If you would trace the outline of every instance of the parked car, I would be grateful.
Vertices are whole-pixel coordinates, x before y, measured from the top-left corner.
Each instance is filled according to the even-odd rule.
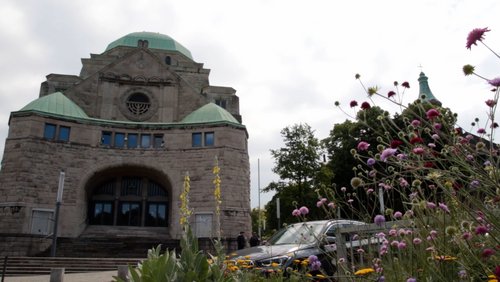
[[[359,225],[365,225],[366,223],[358,221],[337,219],[339,220],[330,220],[312,221],[292,224],[278,231],[263,245],[239,250],[228,255],[228,259],[235,262],[240,261],[244,261],[256,268],[266,269],[277,268],[284,270],[289,267],[295,268],[294,262],[301,261],[312,255],[316,255],[321,263],[321,268],[328,274],[333,274],[336,270],[335,264],[331,262],[335,255],[335,248],[331,248],[336,241],[335,233],[336,228]],[[346,242],[349,242],[349,238],[346,238]]]

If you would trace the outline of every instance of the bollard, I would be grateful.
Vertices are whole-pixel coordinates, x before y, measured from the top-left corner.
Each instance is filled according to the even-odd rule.
[[[119,265],[118,268],[118,278],[119,278],[125,281],[129,281],[128,276],[128,274],[129,270],[127,265]]]
[[[64,276],[65,268],[52,268],[51,271],[50,278],[50,282],[64,282]]]

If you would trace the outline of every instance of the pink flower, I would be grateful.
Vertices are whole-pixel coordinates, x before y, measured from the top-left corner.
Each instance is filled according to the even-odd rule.
[[[439,203],[438,206],[439,208],[447,213],[450,213],[450,211],[446,204],[442,203]]]
[[[385,162],[390,156],[392,156],[396,153],[397,149],[389,148],[383,150],[380,156],[380,159]]]
[[[487,259],[496,253],[495,249],[487,248],[482,251],[481,256],[482,258]]]
[[[333,209],[334,207],[335,209],[335,204],[333,202],[329,202],[331,203],[328,203],[328,207]]]
[[[410,88],[409,82],[406,81],[401,84],[404,88]]]
[[[489,230],[487,229],[489,228],[483,225],[480,225],[476,227],[475,232],[476,235],[483,235],[487,234]]]
[[[394,218],[398,219],[401,218],[402,218],[402,213],[398,211],[394,213]]]
[[[399,248],[397,249],[405,249],[406,247],[407,246],[405,241],[401,241],[401,243],[400,241],[397,247]]]
[[[413,244],[418,245],[422,243],[422,240],[419,238],[414,238],[413,240]]]
[[[357,106],[358,105],[357,101],[353,100],[350,102],[350,107],[352,108]]]
[[[299,215],[300,217],[300,211],[298,209],[294,209],[292,212],[292,216],[298,217]]]
[[[358,143],[357,148],[360,151],[364,151],[368,149],[370,145],[370,144],[364,141],[362,141]]]
[[[462,235],[462,239],[466,240],[470,240],[472,238],[472,234],[469,232],[464,232]]]
[[[413,152],[414,153],[418,155],[420,155],[424,154],[425,150],[421,147],[417,147],[412,150]]]
[[[488,83],[493,86],[496,87],[500,87],[500,77],[498,77],[491,80],[488,80]]]
[[[429,109],[426,113],[427,118],[430,120],[432,120],[440,115],[439,111],[433,108],[431,109]]]
[[[477,41],[481,41],[485,38],[483,36],[485,32],[489,32],[490,30],[487,28],[474,28],[468,35],[467,37],[466,48],[470,50],[472,45],[476,45]]]
[[[379,226],[382,226],[385,222],[385,217],[382,215],[376,215],[374,219],[374,223]]]
[[[416,120],[412,120],[411,125],[415,127],[419,127],[421,124],[421,122],[420,121],[415,119]]]
[[[485,134],[486,132],[487,131],[483,128],[479,128],[477,131],[478,134]]]
[[[307,207],[303,206],[299,209],[300,213],[300,214],[305,215],[309,213],[309,209]]]
[[[426,208],[433,209],[436,207],[435,203],[431,202],[427,202],[426,206],[428,207]]]
[[[492,107],[496,105],[496,101],[491,99],[490,99],[485,102],[487,106],[488,105],[490,107]]]

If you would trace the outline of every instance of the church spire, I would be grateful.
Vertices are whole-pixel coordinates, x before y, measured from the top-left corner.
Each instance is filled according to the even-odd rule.
[[[428,84],[428,78],[422,71],[418,79],[419,83],[419,98],[421,98],[423,102],[425,102],[440,106],[441,106],[441,102],[433,95]]]

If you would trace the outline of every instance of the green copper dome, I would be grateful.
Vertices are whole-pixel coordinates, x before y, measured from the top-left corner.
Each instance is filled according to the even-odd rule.
[[[77,105],[60,92],[54,92],[54,93],[44,96],[33,101],[21,109],[20,112],[25,111],[34,111],[46,113],[53,114],[60,116],[64,116],[78,118],[88,118],[87,114]]]
[[[158,33],[150,32],[135,32],[124,36],[110,43],[107,47],[105,51],[107,51],[119,46],[138,47],[139,40],[147,41],[147,47],[152,49],[156,49],[174,51],[178,51],[192,60],[193,59],[190,51],[172,38],[166,35]]]
[[[182,120],[181,123],[208,123],[227,122],[235,124],[240,124],[228,111],[221,107],[213,103],[209,103],[195,111],[191,113]]]
[[[428,77],[422,72],[421,72],[418,79],[419,83],[419,96],[425,98],[421,98],[423,102],[427,102],[433,104],[441,105],[441,103],[433,94],[428,84]]]

